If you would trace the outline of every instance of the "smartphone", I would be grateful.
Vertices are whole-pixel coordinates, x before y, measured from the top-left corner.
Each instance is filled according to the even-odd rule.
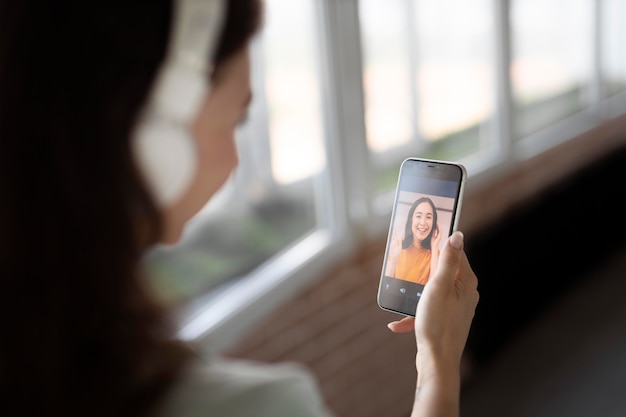
[[[467,177],[467,170],[460,163],[419,158],[406,158],[400,167],[377,297],[378,304],[382,309],[408,316],[414,316],[424,287],[431,274],[435,272],[440,251],[450,234],[456,230],[460,215],[463,192]]]

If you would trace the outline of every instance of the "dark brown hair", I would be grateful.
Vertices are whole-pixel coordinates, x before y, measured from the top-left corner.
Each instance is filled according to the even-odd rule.
[[[135,120],[164,54],[169,32],[172,5],[170,1],[128,2],[88,1],[20,2],[0,0],[0,293],[0,415],[133,416],[147,415],[179,372],[187,352],[171,340],[173,333],[166,310],[155,300],[139,266],[146,242],[138,241],[138,220],[149,232],[151,245],[161,231],[158,211],[141,183],[131,156],[129,138]],[[247,42],[261,24],[260,0],[229,0],[226,23],[216,55],[218,65]]]

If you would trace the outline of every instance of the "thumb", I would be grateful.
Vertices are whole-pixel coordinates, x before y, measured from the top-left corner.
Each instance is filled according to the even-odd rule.
[[[439,257],[438,268],[431,280],[439,281],[444,280],[454,281],[461,262],[464,243],[464,236],[462,232],[456,230],[448,239]]]

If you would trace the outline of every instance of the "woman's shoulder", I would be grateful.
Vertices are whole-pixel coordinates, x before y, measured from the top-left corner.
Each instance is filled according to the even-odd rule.
[[[313,376],[303,365],[296,363],[269,364],[246,360],[221,358],[215,357],[208,361],[201,358],[194,358],[166,399],[159,417],[192,417],[226,415],[231,417],[250,416],[330,417],[332,415],[326,407]]]

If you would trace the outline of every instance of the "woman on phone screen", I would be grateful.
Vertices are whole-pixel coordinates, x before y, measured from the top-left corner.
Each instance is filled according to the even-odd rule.
[[[440,252],[439,247],[441,236],[436,207],[431,198],[422,197],[413,202],[409,210],[405,224],[404,236],[394,240],[390,249],[387,271],[387,275],[400,279],[425,285],[431,275],[436,271]]]

